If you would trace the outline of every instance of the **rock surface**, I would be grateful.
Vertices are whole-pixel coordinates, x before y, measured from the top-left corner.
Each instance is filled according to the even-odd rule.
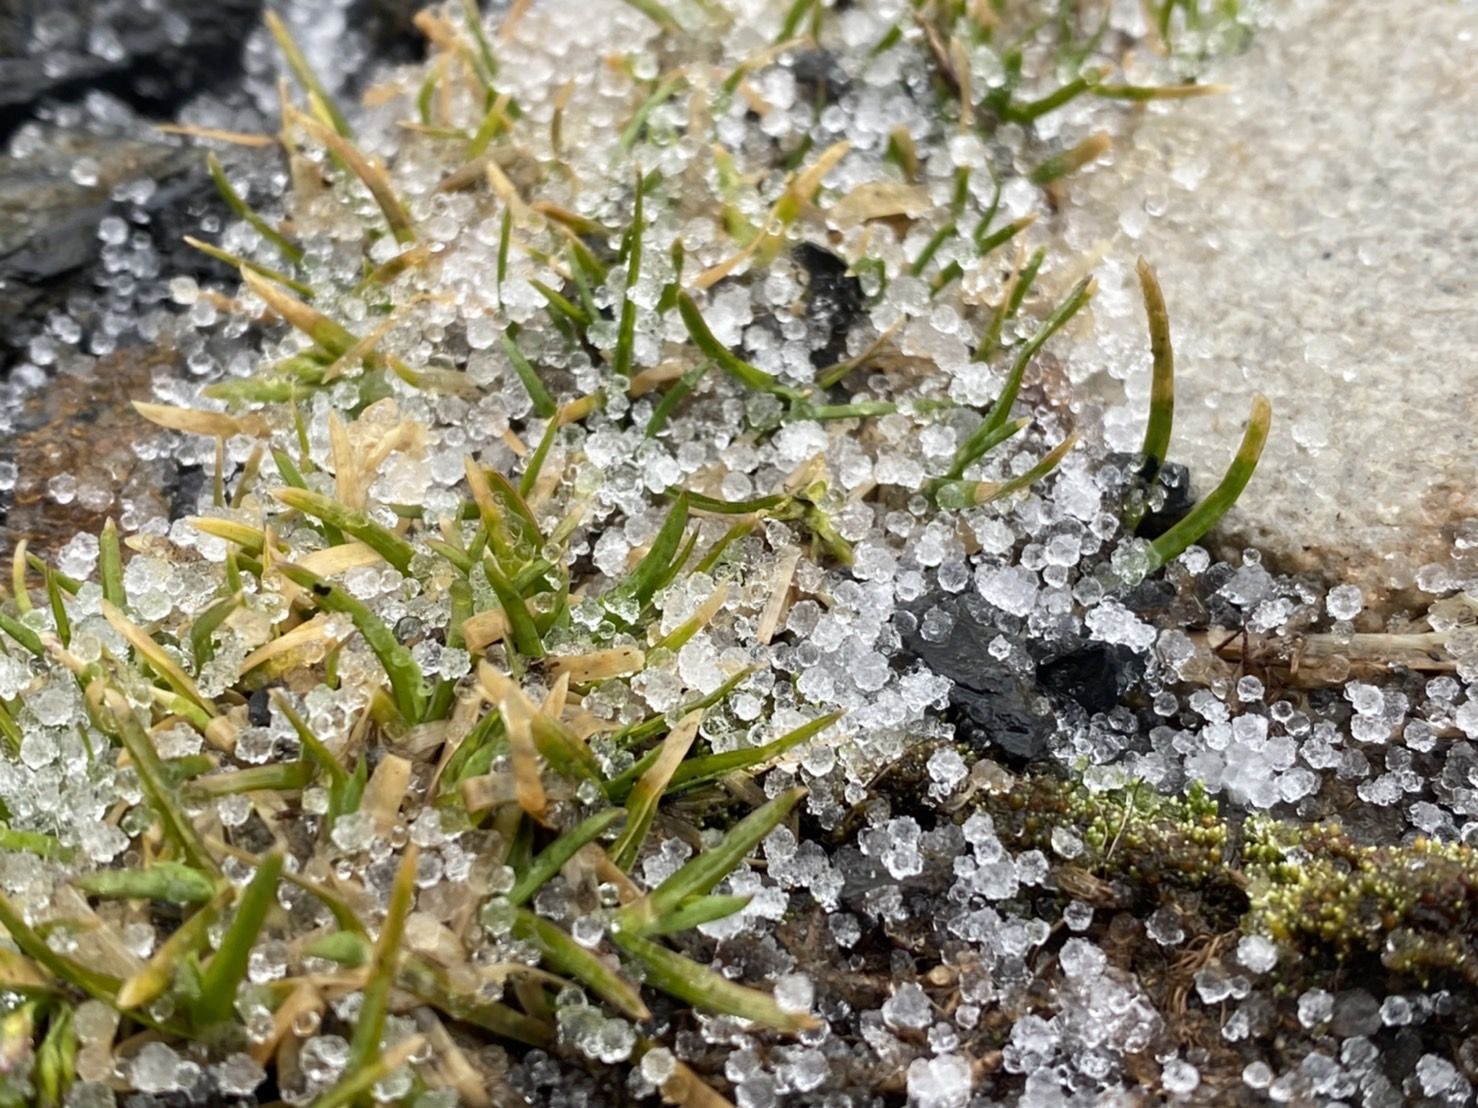
[[[1132,134],[1116,140],[1112,165],[1074,179],[1066,197],[1065,238],[1080,254],[1102,253],[1094,332],[1068,361],[1079,381],[1117,398],[1121,378],[1130,403],[1105,413],[1112,446],[1137,447],[1149,385],[1149,352],[1134,263],[1140,253],[1154,264],[1168,301],[1178,361],[1178,409],[1171,456],[1190,465],[1199,491],[1214,485],[1235,447],[1255,389],[1272,399],[1275,425],[1260,471],[1221,533],[1226,540],[1262,547],[1284,567],[1357,583],[1373,603],[1411,586],[1421,566],[1446,561],[1455,527],[1478,512],[1478,318],[1473,260],[1478,253],[1478,162],[1468,123],[1478,111],[1478,5],[1431,0],[1389,5],[1305,0],[1276,7],[1275,25],[1256,35],[1248,53],[1220,62],[1207,77],[1231,86],[1226,95],[1149,107]]]

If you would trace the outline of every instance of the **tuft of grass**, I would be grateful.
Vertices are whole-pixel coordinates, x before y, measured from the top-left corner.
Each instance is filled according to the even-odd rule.
[[[1150,545],[1150,567],[1151,573],[1176,557],[1211,530],[1236,502],[1255,471],[1271,427],[1272,411],[1268,399],[1260,393],[1254,396],[1248,421],[1240,446],[1221,481],[1178,523],[1156,539]]]

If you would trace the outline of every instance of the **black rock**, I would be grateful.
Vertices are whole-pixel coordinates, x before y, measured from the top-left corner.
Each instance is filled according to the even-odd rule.
[[[228,85],[239,76],[242,45],[261,19],[262,0],[169,0],[154,6],[126,0],[6,0],[0,20],[0,138],[28,119],[40,100],[70,100],[92,91],[103,91],[150,115],[165,116],[199,92]]]
[[[1163,505],[1157,509],[1146,514],[1140,521],[1135,532],[1138,537],[1149,539],[1158,538],[1186,516],[1196,503],[1188,468],[1180,463],[1168,462],[1161,466],[1155,480],[1157,487],[1164,490],[1165,498]]]
[[[848,81],[830,53],[816,49],[804,51],[796,55],[792,65],[792,72],[798,86],[807,99],[814,101],[821,100],[828,104],[835,103],[845,95],[849,87]]]
[[[824,338],[824,345],[811,353],[812,364],[818,368],[834,364],[843,358],[847,332],[863,308],[865,301],[860,281],[847,273],[848,263],[826,249],[811,243],[803,242],[793,249],[793,258],[808,274],[807,319]]]
[[[940,604],[955,617],[950,633],[942,642],[928,641],[914,630],[905,630],[902,636],[905,647],[934,672],[954,682],[949,698],[958,737],[978,749],[1005,756],[1006,762],[1022,763],[1044,756],[1057,723],[1050,707],[1018,673],[988,654],[988,642],[997,635],[995,629],[977,620],[962,601],[947,601]]]
[[[271,721],[270,691],[265,687],[256,690],[249,696],[247,706],[248,721],[251,726],[258,727],[265,727],[270,725]]]
[[[49,311],[66,306],[79,293],[84,302],[96,301],[98,288],[99,224],[109,214],[121,217],[132,233],[148,234],[160,259],[160,272],[175,276],[230,278],[230,270],[184,244],[183,235],[200,232],[200,220],[207,212],[225,213],[198,151],[130,135],[104,135],[48,127],[44,148],[25,159],[0,156],[0,313],[6,324],[0,335],[0,348],[17,355]],[[151,179],[156,187],[141,207],[111,200],[113,189],[135,179]],[[83,186],[69,177],[69,168],[84,157],[98,165],[97,182]],[[77,320],[85,329],[92,322],[82,312]]]
[[[1106,712],[1115,707],[1132,682],[1137,662],[1136,655],[1125,647],[1097,642],[1090,642],[1076,649],[1041,662],[1037,668],[1037,681],[1043,692],[1059,701],[1067,700],[1077,704],[1090,714]]]

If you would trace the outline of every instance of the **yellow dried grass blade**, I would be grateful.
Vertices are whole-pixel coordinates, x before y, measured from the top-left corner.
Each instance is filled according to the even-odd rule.
[[[415,242],[417,237],[410,216],[396,193],[388,175],[384,169],[367,159],[351,142],[319,122],[299,114],[298,121],[310,135],[344,163],[363,183],[374,199],[397,241],[406,244]]]

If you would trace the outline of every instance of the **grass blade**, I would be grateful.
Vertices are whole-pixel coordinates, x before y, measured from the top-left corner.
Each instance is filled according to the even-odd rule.
[[[630,7],[654,22],[666,33],[677,33],[681,31],[681,27],[674,18],[658,0],[622,0]]]
[[[352,1063],[345,1068],[345,1076],[336,1086],[314,1102],[314,1108],[345,1108],[367,1096],[375,1086],[407,1062],[422,1049],[425,1042],[424,1036],[416,1034],[395,1044],[383,1053],[366,1060],[362,1066],[356,1066]]]
[[[116,524],[110,516],[104,523],[99,539],[99,578],[104,599],[121,609],[126,605],[126,595],[123,583],[121,554]]]
[[[278,15],[270,9],[265,12],[265,20],[269,30],[290,69],[307,95],[316,114],[339,135],[348,138],[352,132],[346,120],[327,91],[318,80],[305,58]]]
[[[406,922],[415,898],[415,881],[419,851],[415,844],[407,844],[390,893],[386,916],[375,948],[363,994],[363,999],[356,1021],[346,1073],[352,1075],[371,1066],[380,1051],[392,985],[396,974],[396,962]]]
[[[44,657],[46,652],[39,634],[15,618],[0,611],[0,631],[2,631],[25,649],[37,657]]]
[[[220,879],[221,871],[188,816],[176,801],[168,782],[167,774],[152,740],[143,728],[129,703],[117,689],[106,688],[103,695],[120,739],[132,760],[140,785],[159,818],[165,834],[176,847],[189,865],[215,879]]]
[[[216,883],[199,871],[181,863],[164,860],[140,869],[102,870],[74,878],[72,883],[90,895],[105,899],[142,898],[177,904],[202,904],[210,900],[216,890]]]
[[[630,931],[663,918],[689,898],[707,894],[736,868],[759,842],[784,819],[806,794],[805,788],[796,787],[779,794],[735,825],[718,845],[697,855],[644,897],[620,910],[618,917],[624,930]]]
[[[273,490],[273,496],[288,507],[313,517],[328,526],[350,535],[371,548],[402,574],[408,574],[414,550],[410,543],[389,529],[371,519],[366,513],[348,508],[330,496],[307,489],[287,487]]]
[[[680,549],[688,518],[689,496],[685,491],[679,493],[667,517],[649,549],[632,572],[601,599],[607,608],[633,599],[642,609],[648,604],[669,572]]]
[[[263,858],[240,897],[235,914],[216,952],[211,958],[202,975],[200,995],[195,1006],[195,1019],[204,1026],[222,1022],[231,1018],[239,985],[245,978],[252,948],[271,908],[276,902],[276,891],[285,858],[280,850],[275,850]]]
[[[577,943],[564,929],[526,909],[517,910],[513,930],[514,935],[535,945],[539,950],[545,963],[557,972],[580,981],[627,1018],[634,1020],[646,1020],[652,1015],[641,999],[638,988],[619,974],[593,952]]]
[[[24,918],[4,894],[0,892],[0,926],[6,930],[22,953],[60,980],[80,988],[94,998],[112,1006],[117,988],[116,979],[83,966],[53,951],[44,939],[25,922]]]
[[[1205,535],[1235,503],[1255,471],[1270,429],[1272,413],[1268,399],[1260,393],[1254,396],[1247,426],[1240,446],[1222,481],[1179,522],[1151,543],[1151,572],[1167,563]]]
[[[513,646],[525,657],[537,659],[544,657],[545,652],[539,631],[527,606],[510,581],[496,566],[492,558],[488,557],[483,560],[484,573],[505,614]]]
[[[658,921],[642,930],[643,937],[656,937],[679,933],[732,915],[744,909],[753,898],[748,895],[709,895],[693,898]]]
[[[651,764],[633,786],[626,803],[628,814],[626,825],[609,853],[616,866],[628,871],[634,863],[655,817],[662,796],[692,745],[702,718],[702,712],[692,712],[683,718],[665,738]]]
[[[1003,482],[948,482],[936,492],[936,500],[942,508],[960,508],[978,506],[1008,497],[1031,486],[1051,473],[1076,444],[1076,435],[1070,435],[1026,472]]]
[[[1075,284],[1062,303],[1043,323],[1036,333],[1022,345],[1014,360],[1001,393],[986,418],[984,427],[994,429],[1005,424],[1020,388],[1026,367],[1049,338],[1083,308],[1096,292],[1096,284],[1089,276]]]
[[[646,438],[654,438],[658,436],[678,404],[688,395],[712,366],[712,361],[705,361],[699,365],[686,371],[681,377],[662,397],[654,409],[644,432]]]
[[[645,230],[644,219],[644,203],[645,183],[643,175],[638,168],[636,176],[633,219],[628,236],[628,248],[626,252],[627,276],[612,367],[614,373],[623,377],[630,377],[635,341],[635,328],[637,308],[632,293],[639,280],[642,261],[642,242]]]
[[[184,240],[188,245],[206,255],[234,269],[248,269],[261,276],[293,290],[306,299],[313,298],[313,290],[311,286],[280,271],[236,254],[194,237],[186,235]]]
[[[772,762],[797,746],[808,741],[845,716],[845,711],[837,711],[819,717],[766,744],[750,748],[724,752],[690,759],[678,768],[671,781],[670,788],[673,792],[692,788],[730,773],[749,769]]]
[[[160,945],[144,967],[125,980],[117,991],[116,1006],[123,1011],[139,1008],[150,1003],[168,988],[177,967],[188,955],[202,949],[208,941],[209,930],[221,912],[235,897],[235,888],[224,883],[213,899],[190,916]]]
[[[1100,132],[1088,137],[1069,149],[1046,159],[1029,173],[1029,181],[1039,186],[1047,186],[1077,171],[1106,153],[1112,146],[1111,138],[1106,133]]]
[[[816,1026],[816,1019],[807,1014],[787,1012],[778,1005],[771,994],[736,984],[717,973],[650,940],[628,932],[613,932],[613,940],[624,950],[643,964],[647,972],[647,983],[683,1001],[706,1010],[731,1015],[792,1033]]]
[[[213,702],[201,693],[190,676],[146,633],[129,619],[115,606],[104,600],[101,605],[106,620],[130,645],[140,659],[148,664],[176,693],[192,703],[209,719],[214,720],[219,714]]]
[[[484,660],[479,666],[479,684],[491,704],[509,703],[528,716],[533,740],[539,753],[555,771],[576,779],[587,779],[603,785],[604,778],[597,760],[588,747],[561,721],[532,703],[522,689]]]
[[[505,333],[502,340],[504,349],[515,372],[528,393],[536,414],[545,419],[553,418],[558,409],[556,403],[545,388],[534,369],[517,345],[512,333]]]
[[[292,582],[309,591],[319,608],[348,615],[379,660],[390,682],[396,706],[405,722],[414,724],[424,717],[426,698],[422,672],[408,649],[398,642],[392,633],[372,610],[345,590],[301,567],[279,562],[275,568]]]
[[[704,354],[726,372],[749,388],[793,399],[801,397],[797,391],[781,386],[774,376],[742,360],[725,346],[713,335],[696,304],[688,293],[680,291],[677,295],[677,307],[690,336]]]
[[[508,901],[515,906],[523,905],[574,856],[582,847],[596,839],[624,816],[625,810],[619,807],[606,809],[587,818],[563,834],[532,859],[507,896]]]
[[[241,270],[242,282],[275,313],[318,345],[334,359],[341,358],[358,344],[358,338],[341,325],[276,286],[247,267]]]
[[[1149,468],[1146,478],[1152,480],[1166,460],[1172,430],[1174,409],[1174,357],[1167,309],[1159,283],[1147,261],[1141,257],[1136,265],[1144,301],[1150,336],[1153,367],[1149,413],[1142,450]]]
[[[397,242],[404,244],[414,243],[417,238],[410,216],[394,189],[392,182],[384,169],[369,160],[346,138],[315,120],[300,115],[297,120],[310,134],[354,173],[369,192],[380,210]]]
[[[944,481],[957,481],[968,468],[996,447],[1018,433],[1030,424],[1030,418],[1023,417],[993,426],[984,421],[958,448],[949,470]],[[931,492],[936,492],[941,482],[930,486]]]
[[[303,257],[303,249],[290,240],[248,205],[231,183],[215,153],[207,153],[206,161],[209,173],[218,191],[229,208],[241,219],[248,223],[265,239],[272,243],[280,253],[295,265],[300,264]]]

